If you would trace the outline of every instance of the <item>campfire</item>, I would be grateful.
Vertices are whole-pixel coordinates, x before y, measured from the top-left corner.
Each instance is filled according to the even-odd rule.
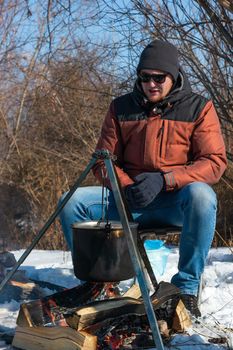
[[[32,300],[21,304],[17,320],[17,326],[13,342],[13,346],[27,350],[41,350],[41,348],[51,350],[63,350],[64,348],[85,350],[136,349],[154,346],[153,336],[151,332],[139,286],[134,284],[123,294],[119,287],[119,282],[88,282],[73,288],[63,290],[45,297],[41,288],[27,278],[24,271],[20,270],[14,275],[14,279],[9,282],[1,295],[2,302],[12,299],[19,300]],[[190,324],[190,319],[184,306],[179,299],[179,289],[167,282],[160,282],[151,299],[161,335],[164,342],[168,340],[173,332],[183,332]],[[0,257],[0,282],[4,279],[9,269],[13,267],[16,262],[14,255],[9,252],[1,252]]]
[[[82,285],[33,301],[21,304],[17,322],[17,326],[13,344],[16,347],[27,350],[40,350],[43,344],[43,349],[61,350],[65,348],[74,349],[102,350],[113,349],[134,349],[150,347],[154,347],[154,342],[148,321],[142,297],[138,286],[134,285],[124,294],[120,293],[119,283],[101,283],[87,282]],[[179,299],[179,289],[167,282],[161,282],[151,299],[163,340],[168,340],[173,332],[183,332],[190,324],[190,319],[182,303]],[[177,305],[172,311],[171,304]]]

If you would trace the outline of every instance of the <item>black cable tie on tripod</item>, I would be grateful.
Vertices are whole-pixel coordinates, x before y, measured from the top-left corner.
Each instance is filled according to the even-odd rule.
[[[105,149],[101,149],[103,150],[96,150],[92,155],[93,158],[100,159],[113,159],[111,160],[116,161],[117,157],[117,156],[111,153],[107,150]]]

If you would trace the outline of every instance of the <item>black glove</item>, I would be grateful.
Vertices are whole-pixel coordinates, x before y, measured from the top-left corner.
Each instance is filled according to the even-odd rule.
[[[159,172],[148,172],[137,175],[135,178],[136,182],[133,184],[126,187],[125,192],[125,196],[129,203],[132,208],[143,208],[150,204],[161,191],[163,189],[165,181],[163,175]]]

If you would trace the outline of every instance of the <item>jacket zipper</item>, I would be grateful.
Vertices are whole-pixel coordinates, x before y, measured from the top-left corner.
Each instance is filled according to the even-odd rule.
[[[160,136],[160,142],[159,153],[160,159],[162,155],[163,140],[164,130],[164,120],[163,120],[161,128],[159,129],[158,136],[157,135],[158,139]]]

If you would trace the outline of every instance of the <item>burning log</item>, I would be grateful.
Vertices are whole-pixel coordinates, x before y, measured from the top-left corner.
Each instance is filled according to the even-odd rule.
[[[89,282],[70,289],[65,290],[43,298],[33,301],[21,304],[17,320],[17,325],[24,327],[51,326],[68,326],[65,316],[70,314],[80,306],[85,304],[96,299],[101,293],[104,287],[104,283],[93,283]]]

